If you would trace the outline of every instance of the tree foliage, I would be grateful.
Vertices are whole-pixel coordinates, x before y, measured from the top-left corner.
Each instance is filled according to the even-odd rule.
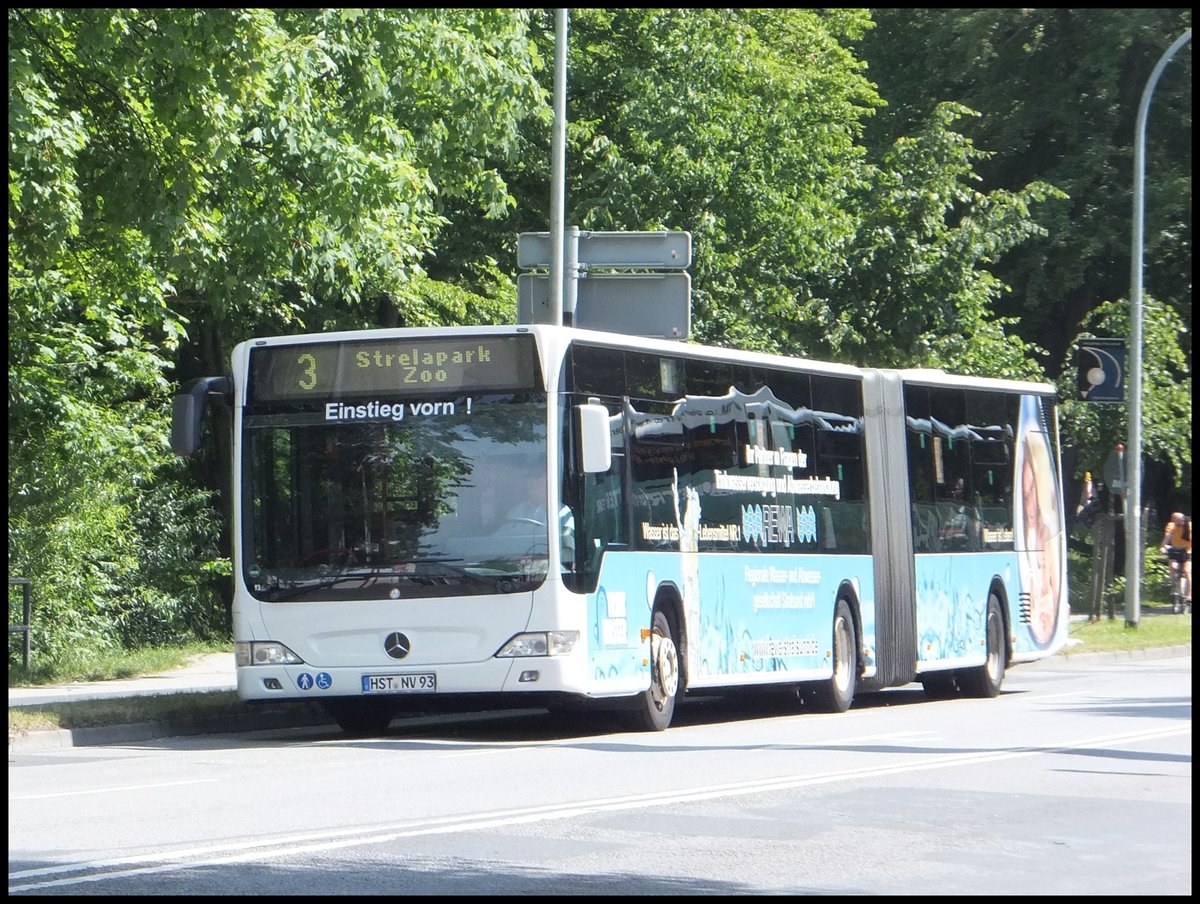
[[[1026,376],[1041,373],[1034,349],[1011,334],[1010,320],[990,316],[1003,286],[987,269],[1000,254],[1040,231],[1030,221],[1029,207],[1056,192],[1035,181],[1014,191],[978,191],[974,166],[986,156],[955,130],[962,107],[940,107],[919,130],[873,158],[861,141],[863,128],[883,102],[849,48],[872,27],[865,10],[584,10],[572,11],[569,64],[567,219],[584,229],[686,229],[694,235],[693,308],[696,337],[701,341],[879,365],[897,363],[944,366],[960,371]],[[521,194],[520,210],[543,210],[543,196]],[[544,25],[542,41],[548,53],[551,31]]]
[[[1100,300],[1118,298],[1128,290],[1135,117],[1147,80],[1165,49],[1192,24],[1190,9],[1081,9],[1005,8],[997,9],[874,9],[879,27],[865,38],[863,52],[889,106],[874,125],[868,140],[888,143],[944,100],[956,101],[982,113],[966,126],[966,134],[993,153],[979,166],[984,185],[1011,188],[1037,178],[1064,191],[1062,201],[1041,207],[1033,217],[1047,232],[1044,240],[1021,245],[1001,260],[996,271],[1015,289],[1003,309],[1020,317],[1026,337],[1044,336],[1055,369],[1074,338],[1073,332]],[[1147,132],[1146,262],[1158,298],[1185,314],[1190,304],[1190,49],[1185,46],[1164,70],[1154,94]]]
[[[1129,304],[1136,116],[1150,75],[1168,47],[1191,26],[1191,9],[1072,9],[1006,8],[998,9],[872,9],[878,27],[865,35],[860,50],[888,106],[868,127],[867,145],[884,147],[922,121],[940,103],[952,100],[980,113],[965,123],[963,133],[990,153],[977,166],[983,189],[1010,190],[1039,180],[1062,191],[1029,213],[1041,236],[997,255],[990,272],[1014,290],[998,298],[994,314],[1010,318],[1020,337],[1044,347],[1046,372],[1068,384],[1074,380],[1077,340],[1085,335],[1127,336],[1128,318],[1116,314]],[[1178,487],[1190,491],[1191,418],[1186,406],[1178,407],[1178,388],[1191,385],[1191,46],[1189,42],[1164,67],[1152,97],[1146,132],[1143,274],[1158,322],[1174,311],[1173,327],[1146,331],[1143,360],[1146,385],[1143,432],[1146,454],[1171,465]],[[1067,432],[1080,454],[1080,471],[1094,467],[1088,456],[1128,432],[1116,422],[1126,415],[1124,406],[1068,405]]]
[[[426,277],[421,266],[446,224],[441,198],[474,203],[492,217],[512,204],[488,158],[512,153],[520,120],[541,101],[523,14],[496,10],[172,10],[16,9],[9,11],[9,393],[10,573],[31,577],[39,594],[38,637],[42,654],[158,638],[166,630],[215,624],[211,576],[226,569],[198,473],[171,460],[166,446],[170,377],[223,368],[231,343],[259,329],[275,332],[369,323],[384,306],[394,318],[421,324],[468,316],[497,317],[498,303]],[[136,637],[113,632],[115,606]],[[191,596],[178,620],[167,601]]]

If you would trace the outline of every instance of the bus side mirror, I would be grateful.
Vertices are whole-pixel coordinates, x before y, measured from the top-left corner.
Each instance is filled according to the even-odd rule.
[[[194,379],[185,384],[173,400],[172,423],[170,442],[172,451],[178,456],[189,457],[199,449],[201,424],[209,393],[217,393],[232,398],[232,382],[227,376]]]
[[[579,430],[580,463],[584,473],[599,473],[608,471],[611,466],[611,442],[608,411],[606,407],[593,398],[586,403],[577,406]]]

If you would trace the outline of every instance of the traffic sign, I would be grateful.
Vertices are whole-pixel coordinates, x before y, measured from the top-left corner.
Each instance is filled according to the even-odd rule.
[[[581,266],[605,268],[682,270],[691,265],[691,234],[684,231],[596,232],[571,230],[564,234],[564,241],[570,242],[578,237],[577,261]],[[551,262],[551,234],[547,232],[519,233],[518,240],[518,266],[523,269],[548,269]]]
[[[582,328],[673,339],[686,339],[690,333],[690,276],[686,273],[658,274],[590,274],[577,280],[577,296],[572,325]],[[550,309],[549,277],[540,274],[521,274],[518,278],[518,323],[548,323],[554,321]]]
[[[1081,400],[1092,402],[1123,402],[1125,395],[1125,364],[1126,352],[1124,340],[1117,338],[1085,338],[1079,340],[1077,388]]]

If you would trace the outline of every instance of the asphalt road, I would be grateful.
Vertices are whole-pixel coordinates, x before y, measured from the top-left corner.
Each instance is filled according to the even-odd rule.
[[[595,719],[569,719],[543,712],[398,720],[378,738],[349,738],[331,725],[174,737],[89,748],[9,752],[9,894],[55,895],[637,894],[740,895],[812,894],[1153,896],[1191,893],[1191,655],[1175,658],[1061,656],[1011,669],[999,699],[928,700],[918,685],[862,695],[847,714],[813,713],[784,696],[684,701],[669,732],[630,732]]]

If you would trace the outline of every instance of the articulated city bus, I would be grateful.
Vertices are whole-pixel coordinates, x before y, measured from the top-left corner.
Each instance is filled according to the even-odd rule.
[[[172,446],[182,456],[197,450],[207,396],[222,393],[233,409],[233,626],[239,693],[247,701],[312,700],[321,703],[348,733],[380,733],[401,710],[475,706],[621,710],[635,728],[663,731],[687,695],[785,687],[818,711],[845,711],[857,692],[920,682],[930,696],[998,695],[1007,666],[1057,653],[1067,635],[1066,552],[1054,386],[916,370],[872,369],[550,325],[377,330],[253,339],[234,348],[231,374],[192,381],[176,399]]]

